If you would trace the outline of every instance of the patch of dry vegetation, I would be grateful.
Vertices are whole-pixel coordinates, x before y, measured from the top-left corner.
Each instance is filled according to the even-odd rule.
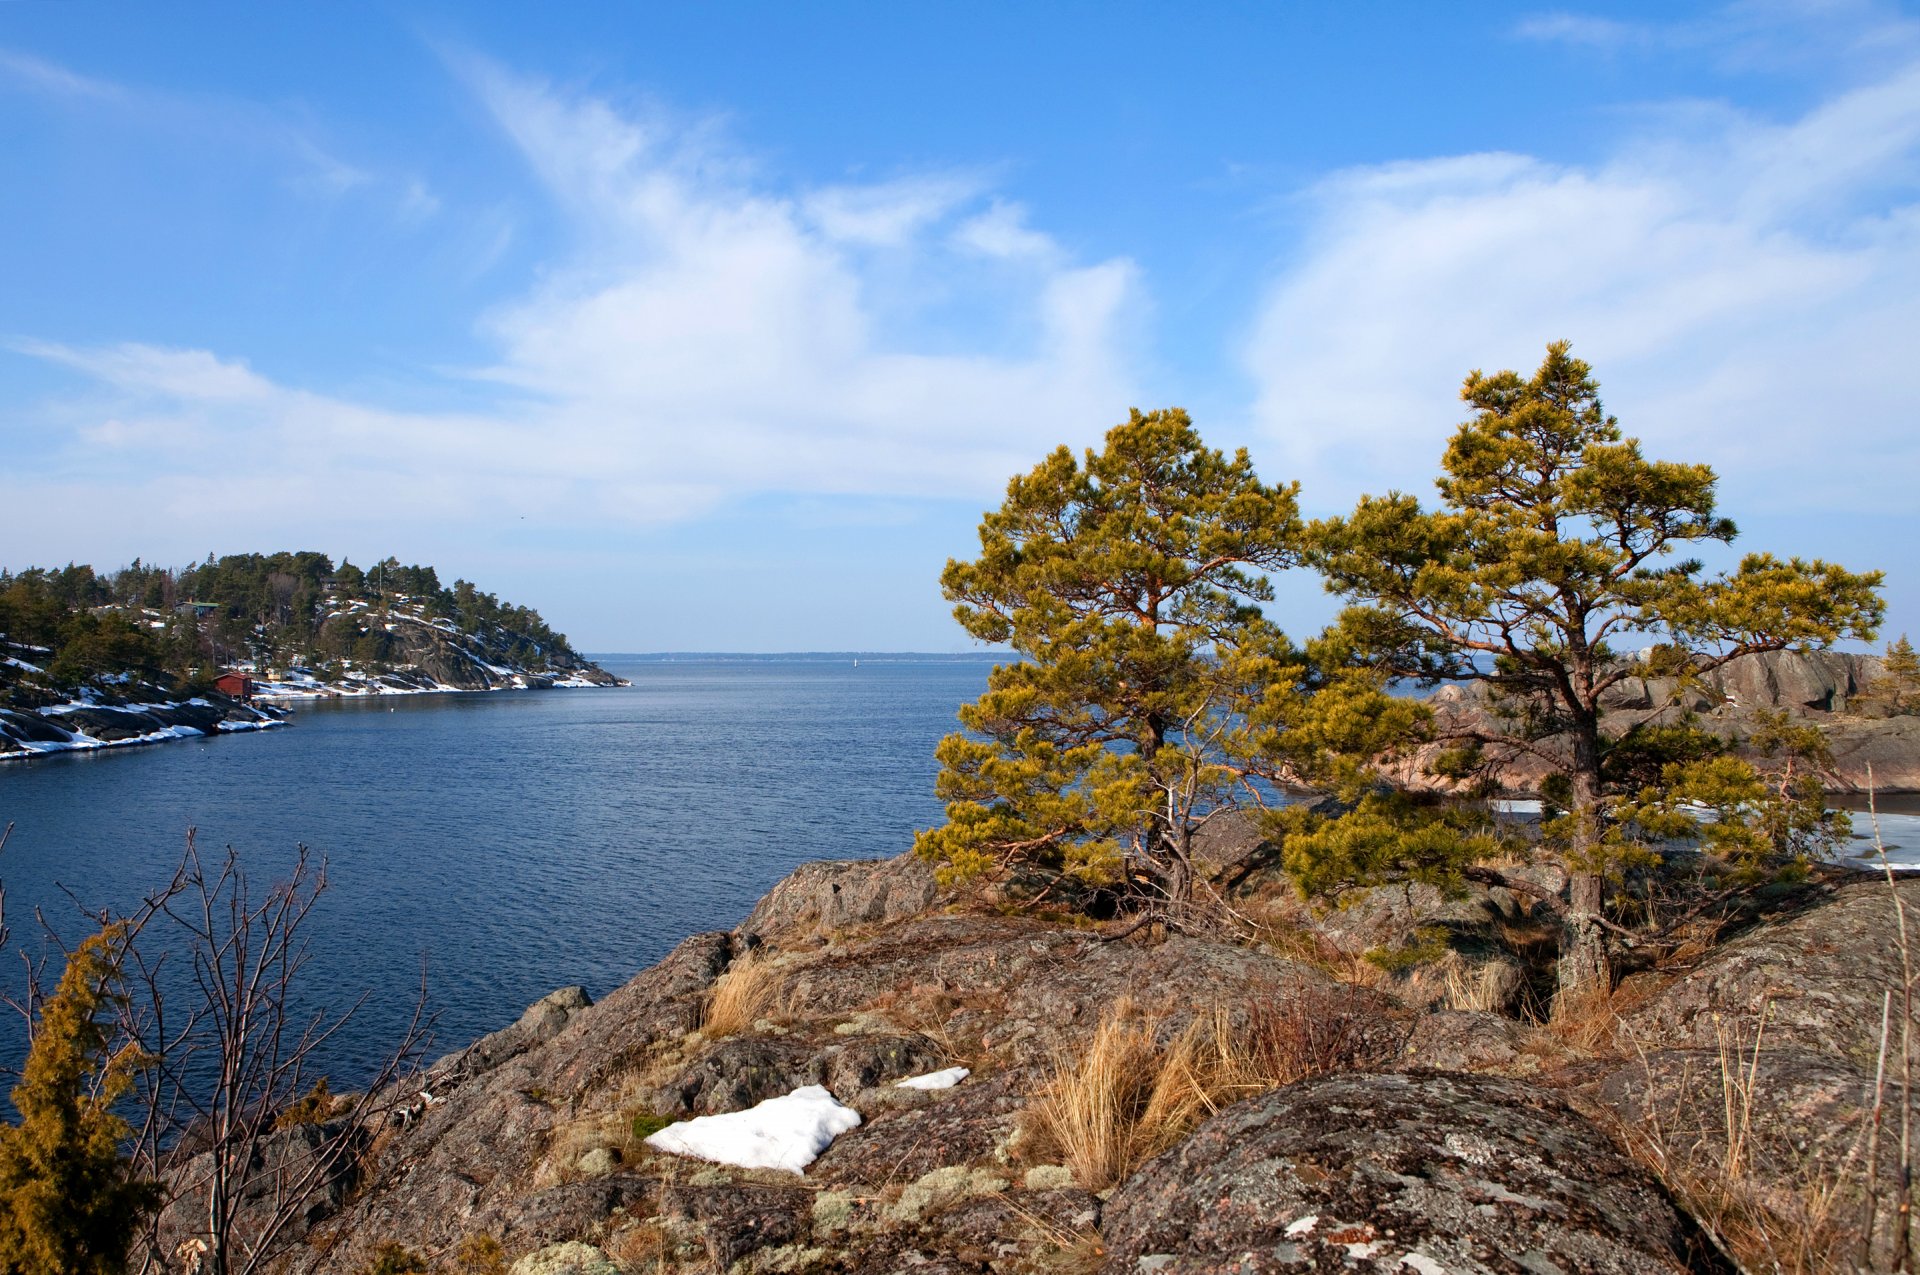
[[[1720,1025],[1716,1074],[1701,1077],[1720,1099],[1704,1114],[1684,1096],[1694,1088],[1683,1078],[1668,1109],[1650,1111],[1637,1122],[1613,1121],[1615,1135],[1631,1154],[1663,1181],[1691,1215],[1744,1270],[1763,1270],[1788,1275],[1832,1275],[1870,1268],[1867,1230],[1859,1225],[1860,1205],[1875,1193],[1868,1162],[1872,1155],[1870,1122],[1864,1119],[1839,1138],[1824,1130],[1827,1153],[1815,1154],[1805,1141],[1786,1146],[1779,1137],[1762,1138],[1755,1116],[1778,1100],[1759,1079],[1765,1024],[1747,1043]]]
[[[707,1038],[716,1039],[745,1032],[778,1005],[783,981],[768,959],[752,950],[735,959],[714,983],[703,1011],[701,1031]]]
[[[1174,1033],[1165,1015],[1148,1013],[1124,998],[1103,1016],[1091,1042],[1080,1056],[1060,1060],[1025,1115],[1030,1148],[1057,1154],[1086,1189],[1098,1191],[1115,1184],[1145,1160],[1173,1146],[1201,1120],[1233,1101],[1314,1075],[1356,1067],[1376,1056],[1378,1007],[1346,989],[1332,990],[1302,983],[1253,1002],[1236,1013],[1219,1003]]]

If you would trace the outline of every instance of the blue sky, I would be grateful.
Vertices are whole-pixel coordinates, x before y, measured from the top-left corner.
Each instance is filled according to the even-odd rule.
[[[1133,406],[1185,405],[1215,446],[1248,446],[1266,479],[1300,479],[1315,514],[1392,486],[1427,494],[1469,368],[1530,367],[1561,336],[1594,365],[1608,406],[1656,457],[1712,463],[1745,548],[1823,556],[1889,572],[1890,632],[1920,631],[1920,164],[1920,17],[1911,6],[1838,2],[1552,9],[1494,4],[564,5],[116,6],[0,0],[0,564],[167,562],[281,547],[427,562],[540,610],[588,649],[965,649],[934,581],[1013,474],[1059,443],[1089,444]],[[1302,633],[1331,613],[1313,580],[1282,580],[1278,617]]]

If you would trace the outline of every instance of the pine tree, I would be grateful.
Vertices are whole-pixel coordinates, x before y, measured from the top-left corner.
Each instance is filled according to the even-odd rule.
[[[1658,794],[1622,792],[1606,767],[1612,740],[1601,728],[1605,692],[1636,671],[1617,654],[1622,639],[1654,639],[1698,675],[1745,654],[1871,638],[1883,612],[1880,572],[1854,573],[1829,563],[1749,554],[1734,572],[1708,578],[1700,561],[1682,555],[1698,543],[1732,541],[1735,525],[1715,511],[1715,475],[1707,465],[1648,460],[1602,408],[1589,367],[1559,341],[1534,375],[1470,373],[1461,392],[1475,414],[1457,430],[1442,460],[1439,510],[1423,509],[1412,496],[1364,497],[1351,515],[1311,526],[1306,559],[1356,604],[1342,619],[1355,647],[1398,676],[1484,683],[1500,716],[1476,742],[1507,761],[1522,756],[1549,771],[1543,793],[1564,813],[1545,828],[1572,876],[1561,947],[1560,989],[1604,992],[1610,980],[1606,888],[1636,847],[1623,832],[1622,801],[1654,802]],[[1375,875],[1391,878],[1399,869],[1390,846],[1374,838]]]
[[[985,695],[959,712],[968,733],[948,735],[938,746],[937,794],[947,803],[945,825],[919,833],[915,849],[950,881],[1033,868],[1107,885],[1124,882],[1148,918],[1179,922],[1193,891],[1192,837],[1222,810],[1264,806],[1277,783],[1326,778],[1316,763],[1332,755],[1370,757],[1425,714],[1419,705],[1389,698],[1367,678],[1322,680],[1257,605],[1273,596],[1265,575],[1297,561],[1300,532],[1294,485],[1263,485],[1244,450],[1231,457],[1204,446],[1184,411],[1134,413],[1081,461],[1065,446],[1010,484],[1005,502],[982,521],[978,559],[948,562],[941,583],[962,627],[982,641],[1008,643],[1023,659],[996,667]]]
[[[1904,633],[1899,639],[1886,647],[1880,675],[1869,688],[1872,699],[1894,715],[1920,713],[1920,659]]]
[[[132,1046],[114,1049],[103,1017],[116,994],[126,927],[116,924],[85,940],[71,955],[55,992],[43,1003],[20,1082],[11,1093],[21,1122],[0,1127],[0,1270],[15,1275],[111,1275],[123,1269],[141,1219],[159,1205],[158,1185],[135,1178],[121,1150],[130,1128],[112,1109],[128,1090],[144,1057]]]

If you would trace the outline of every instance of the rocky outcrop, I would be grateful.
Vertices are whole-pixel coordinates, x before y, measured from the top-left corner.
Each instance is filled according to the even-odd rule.
[[[465,1239],[490,1236],[516,1271],[811,1272],[1111,1271],[1713,1272],[1727,1269],[1687,1213],[1736,1180],[1753,1215],[1788,1220],[1812,1173],[1838,1184],[1830,1215],[1889,1253],[1888,1218],[1866,1218],[1861,1134],[1873,1093],[1861,1043],[1876,1044],[1895,927],[1885,884],[1805,891],[1795,912],[1758,925],[1683,971],[1637,975],[1618,1050],[1597,1052],[1486,1010],[1419,1012],[1260,945],[1192,937],[1111,942],[1085,928],[940,904],[923,864],[897,859],[807,865],[779,884],[736,932],[698,935],[597,1004],[575,987],[544,997],[515,1023],[434,1065],[406,1124],[370,1132],[362,1177],[321,1199],[290,1268],[304,1275],[354,1275],[390,1240],[442,1265]],[[1315,1033],[1341,1019],[1355,1035],[1337,1070],[1225,1106],[1103,1198],[1084,1189],[1031,1110],[1060,1064],[1083,1056],[1103,1017],[1123,1002],[1165,1042],[1221,1014],[1236,1034],[1283,1007]],[[708,1165],[656,1152],[644,1139],[665,1120],[734,1111],[815,1083],[862,1116],[800,1175]],[[1330,951],[1360,950],[1369,932],[1526,925],[1527,903],[1482,893],[1361,901],[1320,936]],[[760,1018],[728,1035],[702,1025],[716,988],[734,977],[768,981]],[[898,1089],[897,1080],[958,1063],[972,1074],[952,1090]],[[1920,926],[1920,880],[1899,887]],[[1767,1024],[1761,1050],[1736,1035]]]
[[[1643,999],[1623,1018],[1617,1032],[1625,1059],[1588,1086],[1589,1098],[1618,1120],[1623,1139],[1641,1142],[1683,1184],[1693,1180],[1788,1231],[1829,1235],[1871,1246],[1871,1252],[1843,1245],[1863,1269],[1890,1269],[1894,1216],[1887,1200],[1871,1202],[1868,1183],[1895,1181],[1898,1155],[1891,1132],[1873,1152],[1873,1111],[1878,1103],[1883,1130],[1900,1127],[1898,1083],[1881,1083],[1883,1030],[1888,1048],[1884,1075],[1897,1078],[1906,975],[1901,946],[1920,944],[1920,882],[1863,880],[1841,885],[1803,910],[1759,926],[1715,948],[1677,976],[1639,975],[1628,992]]]
[[[1896,1083],[1880,1092],[1882,1139],[1872,1137],[1873,1077],[1823,1052],[1794,1047],[1742,1049],[1731,1042],[1722,1049],[1653,1050],[1610,1072],[1594,1091],[1599,1103],[1617,1119],[1621,1140],[1642,1146],[1680,1188],[1696,1188],[1703,1200],[1728,1199],[1781,1234],[1830,1239],[1859,1270],[1892,1270],[1897,1214],[1888,1188],[1874,1208],[1868,1183],[1891,1184],[1898,1180],[1899,1091]]]
[[[769,937],[791,941],[854,926],[883,924],[922,914],[934,904],[938,892],[931,866],[909,854],[885,860],[819,861],[801,865],[764,895],[738,931],[755,942]]]
[[[1709,1248],[1656,1182],[1578,1114],[1537,1086],[1500,1079],[1431,1073],[1361,1073],[1317,1078],[1238,1104],[1206,1122],[1180,1146],[1150,1162],[1114,1193],[1102,1215],[1110,1275],[1150,1271],[1178,1275],[1250,1270],[1421,1272],[1484,1275],[1517,1271],[1575,1271],[1629,1275],[1720,1269]]]
[[[1834,792],[1920,792],[1920,716],[1884,717],[1865,713],[1881,662],[1878,657],[1828,651],[1802,652],[1788,650],[1745,656],[1687,683],[1649,673],[1626,677],[1603,696],[1602,730],[1616,737],[1645,722],[1667,723],[1695,714],[1699,725],[1741,747],[1753,732],[1757,712],[1782,710],[1799,723],[1815,725],[1826,735],[1836,762],[1826,781]],[[1443,732],[1498,730],[1485,683],[1445,686],[1430,699]],[[1544,762],[1523,753],[1500,762],[1494,777],[1510,791],[1534,791],[1546,773]],[[1396,771],[1399,778],[1416,783],[1433,783],[1422,771],[1447,745],[1432,745]]]
[[[75,701],[56,700],[46,695],[36,707],[0,707],[0,759],[134,745],[258,729],[283,724],[285,713],[272,707],[250,704],[213,692],[183,700],[166,698],[170,693],[154,686],[128,684],[114,687],[90,687]]]
[[[1859,1069],[1871,1069],[1876,1058],[1887,991],[1893,989],[1896,1032],[1903,977],[1899,914],[1904,911],[1907,939],[1920,963],[1920,880],[1901,880],[1897,887],[1865,877],[1837,888],[1824,904],[1757,928],[1720,946],[1625,1016],[1621,1032],[1634,1048],[1751,1049],[1755,1047],[1796,1047],[1831,1056]]]

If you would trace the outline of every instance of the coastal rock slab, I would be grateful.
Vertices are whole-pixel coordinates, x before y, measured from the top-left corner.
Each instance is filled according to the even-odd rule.
[[[1841,1267],[1856,1261],[1866,1270],[1894,1270],[1895,1194],[1898,1166],[1899,1097],[1897,1079],[1882,1091],[1882,1128],[1890,1133],[1879,1142],[1877,1167],[1868,1166],[1874,1078],[1828,1055],[1790,1047],[1734,1055],[1705,1050],[1658,1050],[1643,1055],[1605,1077],[1596,1089],[1599,1100],[1620,1119],[1623,1136],[1641,1142],[1679,1177],[1724,1183],[1752,1215],[1770,1218],[1772,1231],[1835,1239],[1845,1251],[1829,1254]],[[1870,1204],[1868,1184],[1878,1184],[1879,1201]]]
[[[737,930],[756,941],[762,937],[792,937],[798,932],[826,933],[851,926],[880,924],[919,914],[932,906],[938,894],[933,869],[912,854],[877,860],[816,861],[803,864],[774,886]]]
[[[1780,921],[1769,922],[1711,951],[1700,963],[1628,1014],[1623,1021],[1622,1038],[1640,1048],[1730,1049],[1737,1055],[1756,1047],[1796,1047],[1837,1057],[1858,1070],[1870,1069],[1877,1054],[1885,997],[1893,989],[1897,1036],[1902,974],[1896,901],[1904,909],[1908,943],[1920,950],[1920,880],[1902,880],[1896,887],[1863,875],[1862,879],[1839,887],[1828,900]]]
[[[1109,1198],[1103,1216],[1109,1275],[1188,1275],[1249,1269],[1281,1271],[1438,1272],[1460,1275],[1553,1271],[1627,1275],[1716,1270],[1708,1250],[1657,1184],[1588,1122],[1534,1085],[1487,1077],[1414,1073],[1355,1073],[1308,1080],[1232,1106],[1204,1123],[1185,1143],[1148,1163]],[[1249,1253],[1261,1256],[1253,1268],[1241,1264]]]

